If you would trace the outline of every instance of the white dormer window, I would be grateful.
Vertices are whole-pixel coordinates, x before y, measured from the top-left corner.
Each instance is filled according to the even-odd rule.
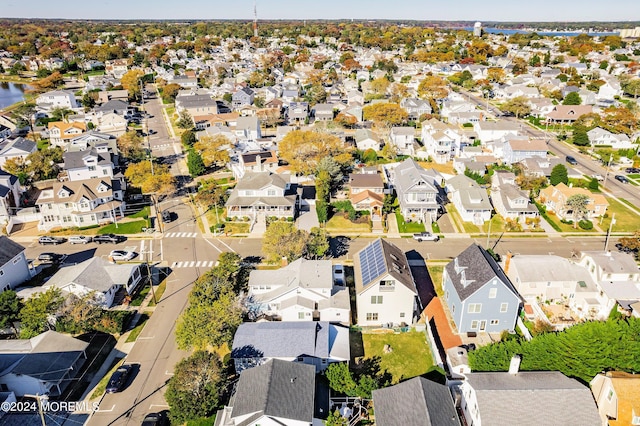
[[[65,189],[61,189],[58,193],[58,195],[60,198],[64,198],[69,197],[70,193],[66,190]]]

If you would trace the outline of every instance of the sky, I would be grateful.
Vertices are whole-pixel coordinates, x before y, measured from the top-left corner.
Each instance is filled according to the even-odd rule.
[[[640,21],[640,7],[637,0],[452,0],[444,1],[424,0],[256,0],[259,19],[384,19],[494,21],[528,22],[535,21]],[[41,0],[0,0],[0,18],[100,19],[253,19],[253,0],[65,0],[61,1]]]

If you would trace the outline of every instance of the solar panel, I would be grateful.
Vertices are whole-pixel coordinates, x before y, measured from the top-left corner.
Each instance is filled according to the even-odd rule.
[[[364,286],[371,282],[371,281],[385,272],[386,268],[381,240],[376,240],[376,241],[367,246],[359,253],[359,257],[362,274],[362,282]]]

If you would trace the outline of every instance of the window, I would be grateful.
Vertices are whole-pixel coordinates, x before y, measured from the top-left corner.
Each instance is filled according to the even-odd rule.
[[[88,166],[88,170],[90,171],[94,171],[96,170],[96,166]]]
[[[473,320],[471,323],[471,324],[470,328],[474,330],[476,330],[478,327],[478,322],[477,320]]]
[[[611,401],[614,395],[613,389],[609,389],[609,391],[607,395],[607,401]]]
[[[13,264],[17,264],[21,259],[19,257],[14,259],[13,260]]]
[[[302,357],[298,357],[297,360],[299,362],[303,362],[304,360],[304,358]]]
[[[481,313],[481,310],[482,304],[478,303],[473,303],[468,305],[468,313]]]
[[[381,280],[380,282],[380,286],[385,287],[392,287],[395,285],[395,281],[393,280]]]
[[[490,323],[490,325],[497,325],[499,324],[499,320],[491,320]]]
[[[303,320],[305,316],[305,313],[303,312],[299,312],[298,315],[298,319],[299,319]]]
[[[489,296],[488,297],[492,299],[497,297],[497,287],[492,287],[489,292]]]
[[[451,309],[453,314],[454,312],[455,314],[455,310],[456,306],[454,305],[453,304]]]
[[[327,363],[327,359],[323,359],[325,358],[321,359],[321,363],[322,365],[326,365]]]
[[[449,298],[449,293],[448,289],[445,293],[445,299],[448,300]]]
[[[383,302],[383,296],[371,296],[371,304],[382,304]]]
[[[272,189],[271,189],[267,191],[267,195],[270,196],[276,196],[276,191]]]
[[[502,303],[500,306],[500,312],[503,313],[507,312],[508,308],[508,303]]]
[[[378,313],[367,313],[366,316],[366,320],[369,321],[374,321],[378,320]]]
[[[403,312],[401,312],[399,316],[400,318],[404,318],[405,317],[405,313]]]

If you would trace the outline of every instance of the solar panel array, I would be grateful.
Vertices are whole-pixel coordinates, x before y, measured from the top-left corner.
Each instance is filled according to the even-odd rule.
[[[369,245],[359,253],[359,257],[362,274],[362,282],[365,286],[377,277],[386,272],[386,268],[382,244],[381,240],[377,240]]]

